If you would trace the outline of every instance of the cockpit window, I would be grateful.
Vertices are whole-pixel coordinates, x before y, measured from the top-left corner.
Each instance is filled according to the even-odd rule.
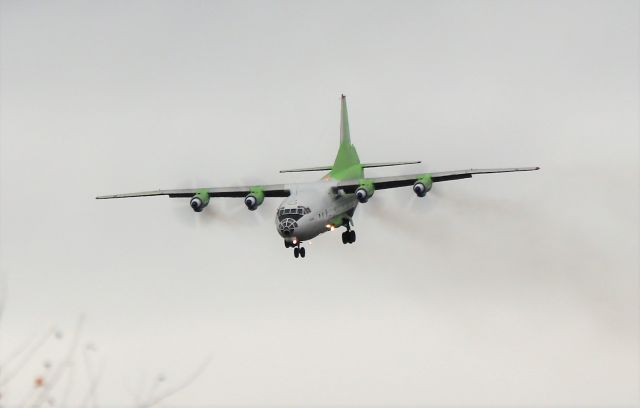
[[[298,206],[293,208],[286,208],[282,207],[278,209],[278,219],[281,220],[284,218],[292,218],[296,221],[305,215],[311,213],[311,211],[309,207]]]

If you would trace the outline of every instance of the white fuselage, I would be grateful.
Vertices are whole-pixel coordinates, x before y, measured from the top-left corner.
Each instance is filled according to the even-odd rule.
[[[298,242],[310,240],[322,233],[350,222],[352,216],[358,203],[359,203],[354,194],[335,193],[333,189],[337,182],[333,180],[323,180],[317,182],[294,185],[290,186],[291,195],[283,200],[277,210],[275,219],[277,231],[285,240]]]

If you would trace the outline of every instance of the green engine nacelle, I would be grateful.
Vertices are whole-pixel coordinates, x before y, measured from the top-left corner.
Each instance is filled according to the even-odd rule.
[[[413,190],[418,197],[424,197],[428,191],[430,191],[432,187],[432,180],[430,174],[425,174],[417,179],[413,186]]]
[[[361,180],[359,187],[355,191],[355,195],[359,202],[365,203],[371,198],[375,191],[375,188],[372,182],[367,180]]]
[[[261,188],[255,187],[250,189],[250,193],[245,197],[244,202],[248,209],[252,211],[256,210],[263,202],[265,197],[264,192]]]
[[[191,208],[196,212],[201,212],[209,203],[210,198],[207,189],[203,189],[197,191],[195,195],[191,198],[190,203]]]

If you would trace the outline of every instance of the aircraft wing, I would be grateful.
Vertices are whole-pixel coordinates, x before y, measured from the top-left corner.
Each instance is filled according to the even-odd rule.
[[[172,198],[185,197],[191,197],[198,193],[207,192],[210,197],[244,197],[257,189],[263,192],[265,197],[286,197],[290,195],[290,191],[286,185],[282,184],[276,184],[274,185],[266,185],[223,187],[200,188],[190,189],[160,190],[147,191],[121,194],[107,195],[97,196],[96,199],[106,199],[155,196],[168,196]]]
[[[431,182],[438,182],[470,178],[474,175],[479,174],[488,174],[539,170],[539,167],[517,167],[514,168],[478,169],[471,169],[441,172],[413,174],[409,175],[384,177],[368,178],[365,179],[366,182],[371,182],[376,190],[394,188],[413,185],[417,180],[426,176],[431,175]],[[346,193],[354,193],[357,188],[361,185],[361,180],[347,180],[339,182],[335,188],[337,190],[342,190]]]

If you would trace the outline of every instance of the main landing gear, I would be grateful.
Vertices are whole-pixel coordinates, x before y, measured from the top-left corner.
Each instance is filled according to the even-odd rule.
[[[300,241],[295,244],[285,240],[285,248],[294,247],[294,256],[295,258],[299,258],[299,257],[303,258],[307,255],[306,254],[305,248],[300,246]]]
[[[347,223],[347,231],[343,232],[342,235],[342,240],[343,244],[351,244],[356,242],[356,233],[355,231],[350,229],[349,225]]]

